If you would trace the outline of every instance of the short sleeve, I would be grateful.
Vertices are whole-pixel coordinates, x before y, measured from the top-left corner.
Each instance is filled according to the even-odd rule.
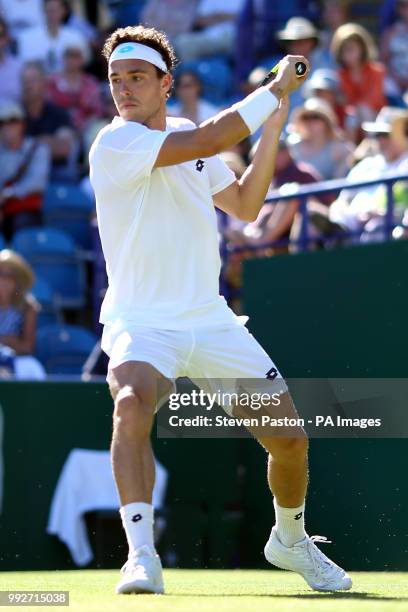
[[[113,182],[120,186],[127,187],[133,185],[147,177],[152,171],[162,145],[169,132],[157,130],[152,130],[136,122],[123,122],[117,128],[113,123],[113,129],[105,133],[99,143],[97,156],[100,163]]]
[[[206,159],[207,170],[209,178],[211,195],[215,195],[236,181],[236,177],[234,173],[218,155]]]

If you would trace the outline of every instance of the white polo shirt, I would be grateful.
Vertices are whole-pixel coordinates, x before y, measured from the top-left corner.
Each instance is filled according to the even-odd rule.
[[[220,261],[216,214],[212,196],[236,181],[233,173],[218,156],[165,167],[153,168],[163,142],[171,131],[195,128],[190,120],[168,117],[166,131],[152,130],[139,123],[126,121],[116,116],[111,123],[100,131],[90,150],[90,178],[96,197],[97,216],[103,251],[106,261],[109,286],[102,306],[100,320],[106,326],[125,327],[130,323],[165,329],[184,329],[211,325],[244,324],[243,320],[235,315],[219,292]]]

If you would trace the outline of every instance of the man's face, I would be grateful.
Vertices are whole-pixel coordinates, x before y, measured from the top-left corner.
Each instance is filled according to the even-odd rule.
[[[5,146],[12,147],[20,146],[23,140],[24,136],[24,123],[21,119],[17,118],[10,118],[0,123],[0,140]]]
[[[200,96],[200,86],[193,74],[188,73],[180,75],[179,81],[177,85],[176,92],[178,98],[184,103],[189,103],[197,100]]]
[[[306,57],[309,57],[316,45],[316,40],[312,38],[313,39],[302,39],[289,42],[288,46],[288,50],[289,54],[298,55],[302,55]]]
[[[52,26],[59,26],[61,25],[65,15],[65,9],[63,3],[59,0],[48,0],[45,4],[45,12],[47,23]]]
[[[127,121],[135,121],[141,123],[145,123],[152,117],[158,114],[161,109],[165,107],[168,92],[171,86],[172,79],[171,75],[158,76],[155,66],[144,60],[132,59],[114,60],[109,69],[109,79],[112,96],[120,116]]]
[[[406,152],[405,148],[403,144],[394,139],[391,134],[377,133],[375,137],[377,141],[381,152],[387,162],[391,162],[398,159],[402,154]]]
[[[24,99],[27,101],[34,99],[41,99],[45,97],[45,90],[46,86],[44,77],[40,71],[37,68],[28,66],[24,69],[22,77]]]

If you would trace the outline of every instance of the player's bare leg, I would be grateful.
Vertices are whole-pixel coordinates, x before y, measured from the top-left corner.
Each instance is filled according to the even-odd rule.
[[[155,551],[153,537],[153,508],[151,504],[155,470],[150,438],[158,397],[158,386],[167,380],[149,363],[130,361],[110,370],[108,374],[109,387],[114,400],[113,431],[111,448],[112,466],[121,504],[120,512],[129,547],[129,557],[122,569],[123,576],[116,589],[118,593],[163,593],[162,571],[160,561]],[[169,388],[173,385],[168,381]]]
[[[327,540],[319,536],[308,537],[304,524],[305,502],[308,480],[308,439],[306,433],[301,426],[286,427],[272,428],[259,427],[250,430],[268,453],[268,466],[267,473],[269,486],[274,498],[275,517],[276,521],[265,549],[266,560],[279,567],[300,573],[309,585],[316,590],[347,590],[352,586],[351,580],[345,571],[324,555],[313,542]],[[280,396],[280,403],[278,407],[272,405],[265,408],[265,413],[275,417],[300,418],[287,391]],[[236,406],[233,414],[249,416],[247,412]]]

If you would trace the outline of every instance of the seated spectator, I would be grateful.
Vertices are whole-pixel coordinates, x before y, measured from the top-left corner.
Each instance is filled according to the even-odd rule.
[[[292,17],[287,23],[284,29],[277,33],[277,38],[280,42],[283,48],[285,54],[296,55],[303,55],[308,59],[312,70],[324,68],[329,68],[333,66],[333,61],[329,53],[323,51],[319,45],[319,32],[309,20],[301,17]],[[303,87],[291,94],[290,99],[292,108],[302,105],[303,100]]]
[[[326,51],[326,53],[331,54],[330,48],[333,36],[338,28],[350,21],[349,17],[351,0],[323,0],[322,5],[322,30],[320,33],[320,40],[321,48]]]
[[[34,61],[39,61],[43,63],[46,72],[51,73],[63,70],[63,59],[65,50],[72,45],[81,46],[88,61],[89,49],[86,40],[77,30],[63,24],[66,12],[63,0],[44,0],[44,5],[46,21],[45,25],[24,30],[18,38],[18,55],[23,62]]]
[[[89,151],[99,131],[109,124],[118,113],[108,84],[107,83],[102,85],[101,91],[102,111],[101,116],[98,118],[91,119],[82,135],[82,142],[84,154],[84,159],[87,171],[82,179],[80,184],[81,188],[88,196],[92,200],[94,200],[95,196],[90,180],[89,173]]]
[[[51,75],[48,79],[48,99],[58,107],[66,109],[70,116],[73,126],[79,131],[85,129],[90,120],[101,116],[102,112],[101,89],[99,82],[94,76],[86,73],[84,69],[85,65],[85,58],[82,46],[68,46],[64,53],[64,67],[63,72]]]
[[[243,0],[225,0],[220,4],[219,0],[200,0],[198,5],[197,16],[193,26],[195,31],[179,35],[175,41],[176,52],[181,61],[187,61],[194,60],[203,56],[209,56],[217,54],[231,54],[234,47],[236,30],[235,21],[243,5]]]
[[[166,36],[173,42],[179,35],[191,32],[196,15],[197,10],[198,0],[148,0],[143,9],[141,15],[141,22],[144,24],[166,32]]]
[[[29,63],[24,67],[22,76],[23,86],[23,98],[26,112],[27,134],[38,138],[49,145],[52,163],[50,181],[60,181],[75,182],[78,177],[78,166],[79,144],[68,113],[66,110],[57,106],[46,99],[47,86],[45,73],[40,64],[36,63]]]
[[[229,286],[234,289],[238,289],[241,285],[241,265],[243,260],[253,256],[270,256],[280,253],[288,252],[288,246],[284,244],[279,246],[266,246],[267,244],[280,240],[284,241],[289,239],[291,228],[300,204],[300,200],[294,197],[294,199],[264,204],[255,222],[238,224],[234,221],[228,225],[225,234],[229,247],[263,247],[256,250],[243,249],[230,254],[225,273]],[[285,139],[281,137],[275,164],[275,173],[271,189],[276,189],[295,184],[310,184],[321,180],[319,175],[313,168],[302,162],[298,162],[292,157],[290,149]]]
[[[385,71],[383,65],[374,61],[376,54],[376,49],[372,38],[368,31],[358,24],[348,23],[337,29],[332,41],[332,53],[339,67],[338,74],[341,88],[344,94],[347,107],[348,120],[346,124],[348,132],[356,143],[361,137],[360,129],[361,123],[372,119],[386,103],[384,91],[384,81]]]
[[[343,128],[345,120],[345,111],[343,95],[342,95],[337,75],[335,71],[328,69],[317,69],[306,82],[302,90],[305,99],[312,97],[320,98],[327,102],[334,111],[340,127]]]
[[[358,163],[349,173],[347,178],[351,181],[366,180],[378,178],[389,172],[396,173],[408,173],[408,111],[396,108],[384,107],[380,112],[374,122],[363,123],[363,129],[366,135],[374,139],[378,146],[378,153],[367,157]],[[384,185],[376,185],[352,190],[343,190],[338,199],[331,205],[329,215],[330,220],[341,224],[348,229],[354,231],[361,231],[369,220],[383,218],[386,208],[386,191]],[[405,183],[396,183],[393,188],[395,204],[394,212],[396,223],[402,219],[408,206],[408,191]]]
[[[39,27],[44,25],[44,0],[20,0],[16,1],[10,0],[0,0],[0,14],[4,19],[8,25],[10,33],[12,39],[14,39],[26,29]]]
[[[110,123],[112,120],[118,113],[117,109],[108,84],[106,83],[101,84],[101,114],[97,117],[92,118],[88,123],[86,128],[82,134],[82,140],[86,159],[92,144],[100,130]]]
[[[238,18],[235,53],[236,82],[240,88],[253,68],[268,59],[271,68],[273,59],[281,52],[276,36],[276,32],[284,27],[285,23],[294,15],[311,19],[317,17],[316,4],[311,0],[287,0],[280,2],[271,2],[271,0],[246,0]]]
[[[79,0],[79,3],[68,0],[64,0],[65,10],[64,25],[69,27],[79,32],[92,48],[95,48],[98,44],[99,33],[97,28],[90,22],[86,15],[85,7],[82,5],[85,3]],[[78,10],[78,4],[82,6],[82,10]]]
[[[385,90],[388,97],[394,99],[396,102],[401,103],[402,96],[408,89],[408,0],[398,0],[396,5],[398,13],[398,19],[391,27],[386,30],[382,37],[381,52],[382,59],[385,64],[387,72],[385,84]]]
[[[23,111],[20,106],[9,102],[0,107],[0,211],[1,219],[0,226],[7,240],[11,238],[16,231],[25,227],[40,225],[42,218],[41,214],[43,194],[47,184],[49,173],[49,151],[46,145],[25,135],[25,124]]]
[[[6,22],[0,16],[0,81],[1,85],[0,94],[0,104],[6,102],[21,102],[21,63],[10,51],[10,39]]]
[[[43,380],[46,376],[44,369],[38,360],[32,356],[35,346],[35,339],[36,335],[38,304],[29,292],[34,282],[34,275],[29,265],[23,258],[13,251],[5,249],[0,252],[0,346],[7,347],[13,350],[14,372],[17,379]]]
[[[296,55],[303,55],[310,61],[311,69],[314,70],[321,68],[330,68],[334,66],[334,63],[330,53],[322,49],[319,43],[320,39],[320,34],[311,21],[302,17],[292,17],[285,25],[284,29],[277,32],[277,37],[287,54]]]
[[[198,75],[194,71],[184,70],[175,78],[175,86],[176,102],[169,107],[169,115],[177,117],[181,117],[189,119],[197,125],[219,113],[219,109],[202,98],[203,85]]]
[[[291,153],[297,162],[306,162],[311,165],[323,180],[345,177],[349,169],[349,158],[353,150],[353,146],[345,138],[339,129],[336,115],[327,102],[318,98],[308,98],[301,107],[296,109],[292,112],[288,129],[290,131],[289,142]]]

